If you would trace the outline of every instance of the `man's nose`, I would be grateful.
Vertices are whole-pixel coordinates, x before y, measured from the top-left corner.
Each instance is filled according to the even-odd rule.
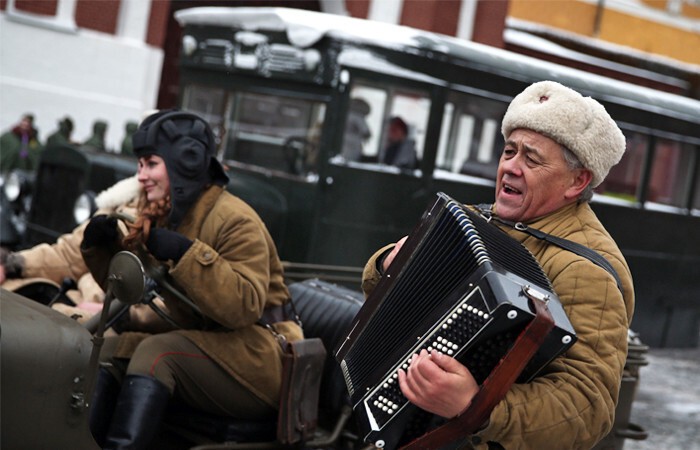
[[[521,160],[520,156],[517,155],[511,158],[501,161],[502,167],[505,172],[513,175],[520,176],[522,175]]]

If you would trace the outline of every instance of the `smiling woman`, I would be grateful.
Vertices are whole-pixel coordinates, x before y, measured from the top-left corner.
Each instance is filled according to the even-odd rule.
[[[215,156],[216,142],[210,126],[198,115],[177,110],[165,110],[147,117],[133,136],[133,150],[139,161],[138,179],[143,187],[136,218],[125,238],[121,235],[114,217],[96,216],[87,225],[80,251],[94,278],[104,286],[106,273],[105,266],[116,252],[127,249],[160,266],[175,291],[165,290],[158,296],[164,306],[155,312],[134,305],[119,329],[120,335],[106,339],[99,357],[109,368],[100,373],[91,410],[91,431],[102,448],[150,448],[170,398],[175,398],[194,408],[221,416],[256,419],[273,417],[276,412],[281,384],[281,347],[276,339],[281,336],[291,342],[302,338],[301,328],[280,310],[290,299],[275,245],[260,218],[247,204],[224,190],[228,178]],[[258,325],[264,319],[270,328]],[[181,302],[182,296],[192,301]]]
[[[138,159],[138,180],[142,185],[145,192],[147,200],[151,202],[155,202],[166,199],[170,191],[170,184],[166,167],[162,157],[155,155],[147,155]]]

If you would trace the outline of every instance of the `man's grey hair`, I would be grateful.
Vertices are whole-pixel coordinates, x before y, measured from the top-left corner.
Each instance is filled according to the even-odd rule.
[[[583,169],[585,168],[578,157],[569,149],[562,145],[563,155],[568,167],[570,170]],[[593,196],[593,188],[591,182],[584,189],[581,193],[578,199],[579,203],[589,202]]]

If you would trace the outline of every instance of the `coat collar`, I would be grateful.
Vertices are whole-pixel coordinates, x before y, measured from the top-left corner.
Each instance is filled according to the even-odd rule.
[[[195,203],[186,214],[177,231],[191,239],[194,239],[201,234],[201,229],[205,219],[212,210],[219,197],[223,191],[223,187],[217,185],[213,185],[206,189]]]
[[[557,234],[556,231],[562,223],[571,217],[577,215],[577,209],[581,207],[585,207],[587,203],[578,204],[576,201],[572,203],[564,206],[559,209],[544,216],[538,218],[527,224],[530,228],[535,228],[548,233]]]

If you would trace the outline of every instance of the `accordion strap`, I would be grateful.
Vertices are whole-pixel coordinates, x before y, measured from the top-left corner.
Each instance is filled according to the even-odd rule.
[[[448,445],[462,442],[481,427],[488,419],[492,410],[505,396],[507,392],[530,360],[542,344],[548,334],[554,328],[554,320],[544,300],[530,297],[530,303],[534,309],[535,317],[523,330],[515,341],[512,348],[508,351],[483,383],[467,409],[458,416],[404,446],[401,450],[430,450],[444,447]]]
[[[481,204],[477,206],[480,213],[489,220],[493,220],[534,237],[560,247],[585,258],[602,268],[611,274],[615,280],[618,288],[623,295],[624,292],[620,278],[616,271],[609,262],[609,261],[597,252],[591,249],[573,241],[546,233],[540,230],[529,227],[521,222],[516,223],[499,218],[491,213],[491,205],[487,204]]]

